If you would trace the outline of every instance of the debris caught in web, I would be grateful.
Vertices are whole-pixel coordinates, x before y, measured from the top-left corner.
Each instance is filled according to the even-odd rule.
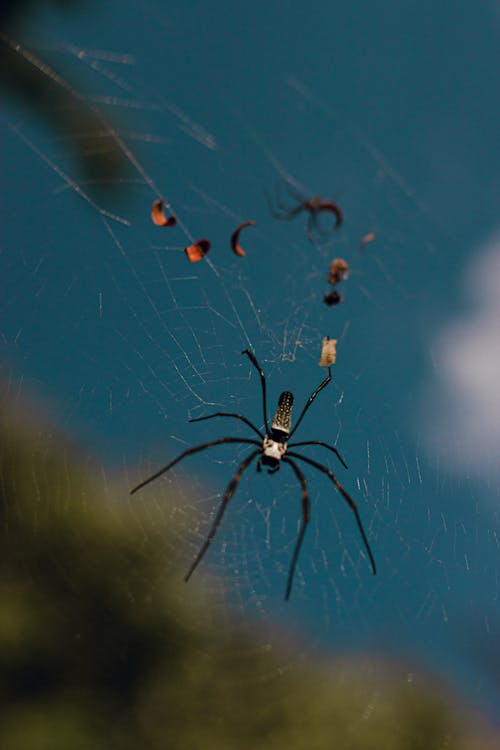
[[[237,227],[237,229],[232,233],[230,243],[231,241],[231,247],[234,253],[239,256],[242,257],[246,255],[246,253],[239,243],[239,237],[240,233],[243,229],[247,227],[256,225],[256,221],[245,221]]]
[[[336,362],[336,348],[337,340],[327,336],[322,339],[322,349],[320,361],[318,363],[319,366],[326,367]]]
[[[376,237],[375,233],[374,232],[370,232],[363,236],[363,237],[360,242],[360,250],[363,251],[366,245],[374,241]]]
[[[171,215],[167,215],[164,210],[164,204],[163,200],[159,199],[153,202],[151,209],[151,218],[153,222],[156,226],[165,226],[172,227],[177,224],[177,220],[175,216]]]
[[[210,241],[206,239],[202,239],[183,249],[190,263],[194,263],[199,261],[209,252],[211,245]]]
[[[336,258],[330,263],[329,270],[328,279],[327,279],[330,284],[335,285],[348,278],[349,270],[349,265],[344,259],[340,258]]]
[[[319,196],[315,196],[311,198],[306,198],[291,185],[287,183],[286,188],[291,198],[296,201],[296,205],[287,205],[282,203],[278,194],[276,198],[276,207],[270,205],[271,213],[274,218],[288,221],[303,212],[307,212],[309,216],[307,224],[307,234],[312,244],[326,241],[328,234],[321,230],[318,223],[318,218],[321,213],[326,212],[334,214],[335,218],[333,230],[338,229],[343,222],[343,213],[339,206],[334,202],[330,200],[324,200]]]
[[[349,277],[349,265],[343,258],[336,258],[330,263],[327,280],[333,287]],[[343,298],[337,290],[333,290],[324,294],[323,299],[324,303],[328,306],[333,306],[338,304],[343,301]]]

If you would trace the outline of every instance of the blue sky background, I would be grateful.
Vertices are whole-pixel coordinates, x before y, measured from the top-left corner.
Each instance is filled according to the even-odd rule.
[[[317,366],[323,335],[340,339],[333,383],[317,400],[296,438],[336,441],[350,466],[348,471],[313,449],[308,455],[329,464],[358,502],[379,567],[373,579],[350,514],[320,475],[307,470],[313,510],[291,603],[281,602],[300,512],[300,490],[287,466],[274,477],[247,472],[213,548],[195,578],[209,600],[242,622],[256,624],[263,644],[289,640],[312,659],[318,650],[377,653],[432,672],[491,714],[498,699],[499,577],[498,534],[500,407],[497,391],[500,373],[498,182],[498,9],[493,2],[280,3],[127,2],[85,3],[68,14],[45,10],[16,34],[26,49],[50,66],[112,126],[130,165],[126,192],[99,195],[83,178],[70,141],[39,120],[29,106],[7,102],[1,120],[3,150],[1,359],[13,393],[38,398],[53,417],[108,473],[127,471],[129,484],[165,463],[186,445],[246,431],[224,420],[189,425],[186,420],[225,407],[261,421],[259,382],[240,350],[253,347],[268,376],[270,410],[281,390],[291,389],[300,405],[325,373]],[[243,454],[227,448],[201,454],[146,491],[160,505],[167,486],[176,492],[178,507],[164,509],[180,524],[179,540],[189,561],[200,544],[220,495]],[[267,199],[289,179],[306,194],[335,198],[343,208],[346,223],[328,244],[315,247],[307,240],[304,216],[286,224],[270,217]],[[329,261],[344,256],[351,266],[341,305],[328,309],[322,301]],[[161,196],[170,202],[181,224],[173,230],[154,227],[148,218],[152,200]],[[213,242],[206,261],[189,266],[181,248],[202,236]],[[242,236],[246,258],[232,255],[227,238],[238,223],[249,218],[258,222]],[[377,238],[360,253],[359,238],[372,230]],[[181,477],[194,483],[194,502]]]

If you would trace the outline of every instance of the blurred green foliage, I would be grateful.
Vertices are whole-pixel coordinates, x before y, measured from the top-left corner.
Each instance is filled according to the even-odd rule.
[[[97,198],[101,193],[124,188],[132,168],[113,132],[119,130],[118,123],[110,123],[90,101],[90,93],[85,84],[75,79],[68,66],[61,63],[57,55],[45,49],[43,53],[37,50],[38,39],[37,22],[40,13],[51,5],[61,11],[76,13],[80,9],[83,13],[90,3],[79,0],[18,0],[0,3],[0,91],[1,95],[28,107],[34,121],[45,125],[58,136],[64,138],[74,154],[80,174],[79,181],[86,182],[86,190]]]
[[[4,750],[119,750],[285,748],[388,750],[486,749],[500,746],[499,737],[474,736],[449,700],[430,685],[414,686],[398,675],[368,682],[344,662],[282,670],[279,666],[295,657],[261,650],[248,633],[226,635],[212,612],[209,618],[196,598],[196,587],[186,588],[174,552],[179,536],[159,507],[129,502],[126,489],[99,484],[81,468],[72,447],[51,435],[47,426],[29,425],[2,408],[0,435],[1,544],[0,589],[0,747]]]

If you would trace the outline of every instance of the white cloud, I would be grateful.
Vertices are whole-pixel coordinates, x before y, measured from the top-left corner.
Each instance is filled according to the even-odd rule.
[[[433,455],[443,463],[461,473],[475,472],[500,474],[500,232],[475,252],[464,277],[468,300],[467,313],[445,326],[430,343],[436,365],[432,382],[426,392],[422,414],[424,421],[421,426]]]

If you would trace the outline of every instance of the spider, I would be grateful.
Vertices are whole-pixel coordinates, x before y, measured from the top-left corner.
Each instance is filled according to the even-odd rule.
[[[291,392],[285,391],[279,396],[277,409],[269,430],[267,415],[266,392],[266,378],[253,352],[247,349],[243,351],[258,372],[261,380],[262,400],[265,434],[243,415],[235,413],[220,412],[188,420],[193,423],[218,417],[234,418],[243,422],[259,436],[260,440],[234,437],[224,437],[187,449],[173,460],[133,488],[130,493],[133,494],[158,478],[187,456],[221,444],[232,443],[249,444],[257,446],[239,465],[236,472],[228,485],[208,535],[184,579],[188,581],[207,551],[216,534],[228,505],[238,485],[243,473],[258,456],[257,471],[262,471],[262,465],[268,467],[268,473],[273,474],[279,470],[282,463],[289,464],[302,488],[302,521],[290,565],[284,600],[288,600],[290,596],[296,567],[305,532],[310,519],[310,504],[306,480],[304,475],[294,459],[304,462],[328,476],[353,513],[369,559],[373,574],[376,574],[376,565],[356,504],[330,469],[314,460],[288,449],[308,445],[319,445],[333,452],[346,469],[347,465],[336,448],[322,441],[317,440],[289,443],[289,440],[294,434],[315,398],[332,380],[330,366],[327,376],[316,388],[309,397],[293,429],[291,429],[291,415],[294,398]]]
[[[339,206],[332,201],[324,200],[318,196],[307,199],[294,189],[288,183],[287,188],[290,196],[298,202],[295,206],[289,206],[281,204],[280,199],[276,199],[277,211],[270,204],[271,216],[280,220],[290,220],[305,210],[310,214],[307,223],[307,234],[310,241],[313,245],[318,239],[317,234],[323,235],[327,234],[320,227],[318,221],[319,214],[323,212],[328,212],[334,214],[335,220],[334,229],[339,228],[343,221],[343,214]]]

